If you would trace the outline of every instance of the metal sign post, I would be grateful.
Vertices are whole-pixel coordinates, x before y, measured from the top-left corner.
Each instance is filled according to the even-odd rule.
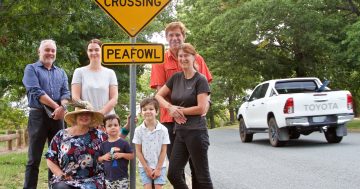
[[[106,12],[130,37],[130,44],[133,44],[133,49],[129,50],[125,43],[122,47],[117,47],[112,44],[103,44],[102,49],[102,55],[107,58],[107,63],[115,65],[126,65],[130,64],[130,116],[131,114],[130,123],[130,142],[135,154],[135,144],[132,143],[135,129],[136,105],[136,64],[157,63],[163,63],[160,60],[164,58],[164,49],[163,44],[159,50],[158,44],[147,45],[145,48],[141,48],[136,44],[136,38],[137,34],[159,14],[168,4],[171,0],[141,1],[109,1],[95,0],[98,6]],[[130,161],[130,189],[136,189],[136,158]],[[143,56],[146,51],[148,56]]]
[[[134,136],[135,127],[136,127],[135,123],[136,111],[136,65],[132,64],[129,69],[130,75],[130,110],[131,114],[130,121],[130,139],[132,140]],[[136,156],[134,159],[130,161],[130,189],[135,189],[136,187]],[[130,43],[136,43],[136,37],[130,37]],[[135,150],[135,144],[130,141],[133,150],[135,155],[136,155]]]

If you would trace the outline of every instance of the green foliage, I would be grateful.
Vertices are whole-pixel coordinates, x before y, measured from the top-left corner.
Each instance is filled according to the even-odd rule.
[[[163,30],[166,24],[174,20],[181,20],[189,29],[186,40],[194,45],[198,51],[205,59],[213,75],[214,79],[211,85],[214,116],[218,119],[233,115],[246,91],[253,88],[259,81],[276,78],[312,76],[330,80],[332,89],[347,89],[353,94],[355,105],[359,106],[360,100],[360,25],[360,2],[353,0],[344,1],[332,0],[305,0],[301,1],[285,0],[184,0],[174,1],[143,30],[137,37],[137,42],[147,42],[154,33]],[[24,66],[37,60],[36,50],[41,39],[52,38],[56,40],[58,45],[57,64],[65,69],[71,82],[73,70],[78,67],[86,65],[88,61],[85,49],[86,42],[95,37],[107,42],[128,42],[129,38],[95,2],[83,1],[42,1],[38,0],[24,1],[5,0],[0,2],[0,61],[2,65],[0,77],[0,98],[7,96],[7,103],[18,101],[24,96],[25,90],[21,82]],[[129,110],[129,66],[112,66],[117,75],[119,86],[119,101],[116,110],[124,121]],[[137,66],[137,99],[152,95],[153,91],[148,86],[148,74],[143,66]],[[176,6],[177,14],[173,13]],[[0,116],[0,120],[6,119]],[[2,106],[0,112],[4,111]],[[225,122],[230,120],[226,118]]]
[[[0,101],[0,110],[1,108],[0,115],[0,130],[7,130],[9,129],[14,130],[18,129],[25,128],[27,124],[27,116],[26,118],[25,113],[22,109],[15,107],[12,106],[8,98],[1,98]]]
[[[13,101],[18,102],[25,94],[25,89],[22,84],[22,78],[24,69],[27,64],[35,62],[38,59],[37,50],[39,43],[42,39],[51,38],[57,42],[57,56],[56,65],[64,68],[69,78],[69,85],[71,81],[74,69],[78,67],[88,65],[88,60],[86,50],[86,44],[90,39],[97,38],[105,42],[118,42],[129,43],[129,38],[123,30],[99,7],[92,1],[43,1],[39,0],[25,1],[4,0],[6,1],[0,1],[0,16],[1,20],[0,31],[0,60],[2,67],[0,77],[0,98],[6,95]],[[115,71],[118,79],[119,87],[119,101],[115,111],[125,120],[129,107],[129,66],[108,66]],[[166,22],[172,19],[173,7],[168,7],[148,26],[137,37],[137,42],[146,42],[154,32],[160,32],[164,27]],[[143,74],[143,66],[137,66],[137,77]],[[0,120],[7,119],[0,116]],[[3,112],[2,106],[0,112]]]
[[[356,129],[360,130],[360,120],[359,119],[355,119],[350,122],[346,124],[347,128],[352,129]]]
[[[137,100],[138,98],[140,102],[143,98],[154,96],[155,94],[155,90],[150,88],[150,78],[149,80],[151,73],[151,66],[149,65],[150,66],[146,66],[145,70],[144,68],[144,72],[139,78],[139,86],[136,87],[143,93],[137,94]]]
[[[331,80],[331,88],[351,90],[355,101],[358,105],[360,96],[359,70],[360,58],[360,36],[359,11],[360,5],[359,1],[313,0],[296,1],[290,0],[201,0],[195,1],[185,0],[178,8],[178,16],[189,29],[188,41],[194,44],[200,53],[205,59],[215,77],[212,86],[212,99],[227,107],[230,112],[236,107],[240,105],[239,99],[247,89],[252,89],[255,84],[263,80],[291,77],[307,77],[312,76]]]

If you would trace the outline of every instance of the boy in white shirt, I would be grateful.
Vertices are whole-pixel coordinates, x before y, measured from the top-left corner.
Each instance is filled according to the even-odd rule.
[[[137,157],[139,161],[139,171],[141,178],[143,184],[145,189],[152,189],[152,182],[154,182],[155,188],[158,189],[162,188],[162,186],[166,184],[166,166],[165,162],[167,146],[170,142],[168,132],[165,126],[164,126],[155,118],[158,114],[159,110],[159,105],[158,101],[154,98],[145,98],[140,104],[141,114],[144,120],[142,124],[135,129],[134,137],[132,142],[135,144],[136,152]]]

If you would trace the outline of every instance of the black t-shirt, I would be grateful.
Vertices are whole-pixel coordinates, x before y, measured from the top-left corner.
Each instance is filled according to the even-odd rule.
[[[129,160],[123,158],[115,160],[117,161],[117,167],[113,167],[112,164],[113,164],[113,160],[109,161],[103,161],[104,165],[105,179],[112,181],[119,180],[123,178],[128,178],[128,168]],[[101,144],[100,149],[100,154],[101,156],[109,152],[111,152],[110,151],[112,147],[116,147],[120,148],[120,151],[116,151],[116,152],[125,153],[132,153],[133,151],[131,147],[128,142],[120,138],[117,141],[113,142],[106,141]]]
[[[209,85],[205,77],[197,72],[195,74],[192,78],[186,79],[183,72],[177,72],[167,81],[166,85],[171,91],[171,100],[172,104],[177,106],[188,107],[197,106],[198,102],[197,101],[197,95],[204,93],[210,93]],[[186,115],[187,120],[185,124],[175,124],[176,129],[206,129],[206,118],[200,115]]]

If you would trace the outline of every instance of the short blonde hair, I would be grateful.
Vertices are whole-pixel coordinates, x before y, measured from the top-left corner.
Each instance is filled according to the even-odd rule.
[[[170,31],[178,28],[180,29],[182,34],[185,39],[186,35],[186,28],[184,24],[182,22],[178,21],[179,22],[172,22],[167,25],[165,29],[165,36],[166,34],[166,37],[169,32]]]

